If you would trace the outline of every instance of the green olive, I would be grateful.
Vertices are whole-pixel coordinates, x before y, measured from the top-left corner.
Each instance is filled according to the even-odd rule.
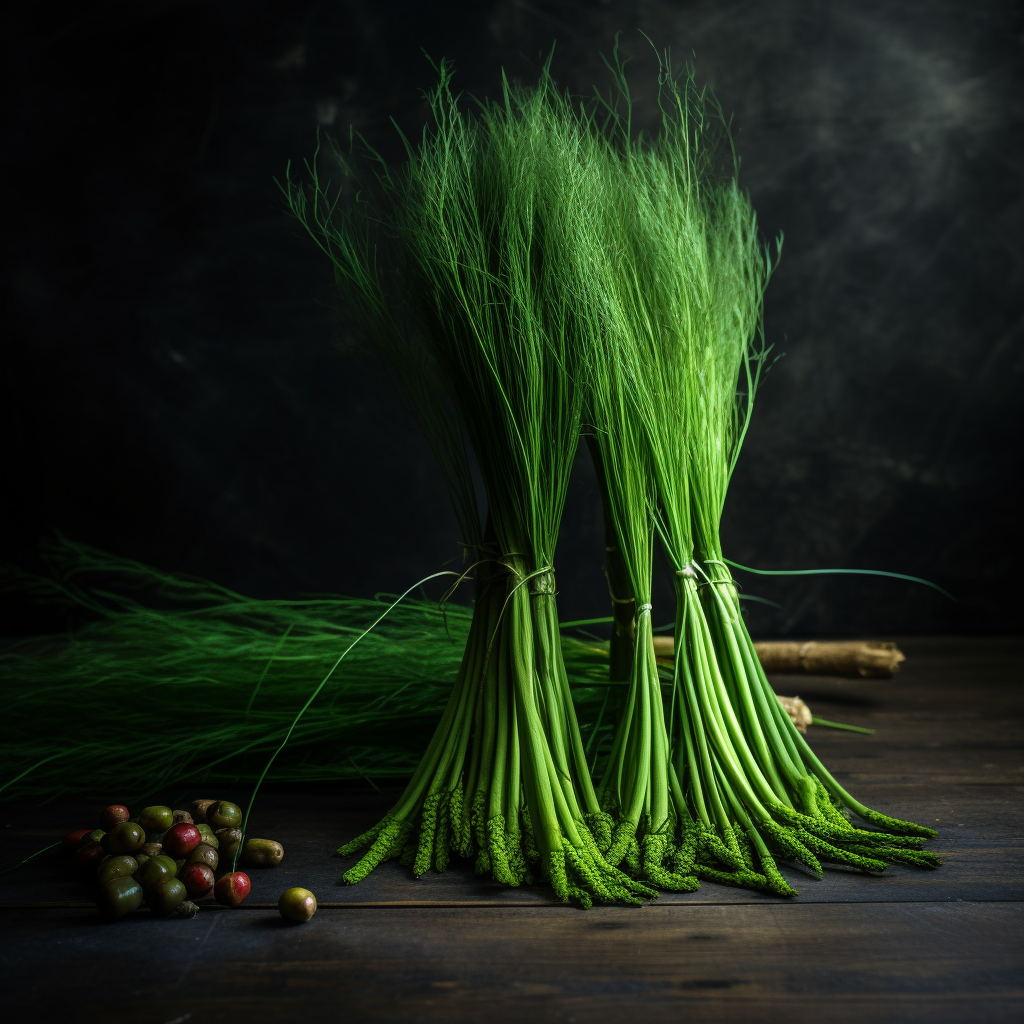
[[[137,863],[140,867],[149,860],[152,858],[148,855],[141,852],[136,852],[135,857]]]
[[[242,813],[238,805],[225,800],[220,800],[208,807],[206,811],[206,822],[215,830],[226,828],[233,828],[239,826],[242,821]]]
[[[97,906],[103,916],[109,919],[115,919],[123,916],[137,909],[142,904],[143,892],[141,885],[134,879],[130,877],[119,877],[105,882],[101,887],[97,899]]]
[[[303,923],[309,920],[315,913],[317,909],[317,902],[313,893],[306,889],[298,887],[286,889],[279,899],[278,908],[282,917],[289,921]]]
[[[186,863],[191,864],[196,863],[205,864],[213,870],[217,869],[219,862],[219,855],[218,850],[204,842],[195,847],[186,857]]]
[[[261,866],[275,866],[280,863],[284,855],[283,846],[275,841],[263,839],[254,838],[246,840],[242,851],[241,860],[248,865]]]
[[[217,831],[216,836],[219,842],[219,851],[222,858],[226,860],[233,858],[240,842],[242,837],[241,829],[235,828],[224,828]]]
[[[163,847],[161,843],[157,842],[149,841],[142,846],[139,852],[140,853],[135,855],[143,854],[149,857],[160,855],[163,851]]]
[[[219,849],[219,841],[211,828],[205,824],[196,825],[200,833],[201,842],[211,846],[215,849]]]
[[[98,880],[102,884],[118,878],[134,875],[139,870],[139,865],[136,859],[129,855],[112,855],[100,863],[97,873]]]
[[[185,885],[175,877],[159,883],[146,891],[146,902],[154,912],[160,914],[168,914],[175,910],[188,896]]]
[[[177,868],[175,861],[166,855],[158,855],[146,861],[138,870],[137,877],[141,884],[147,888],[151,887],[173,878],[176,876]]]
[[[106,833],[103,829],[97,829],[90,832],[85,836],[82,839],[79,845],[83,845],[87,842],[92,842],[101,843]]]
[[[146,833],[140,825],[129,821],[125,821],[118,824],[103,837],[102,844],[108,853],[115,854],[133,853],[142,848],[146,841]]]
[[[163,805],[153,805],[143,809],[139,817],[139,824],[148,831],[155,832],[165,831],[174,824],[173,813],[170,807]]]

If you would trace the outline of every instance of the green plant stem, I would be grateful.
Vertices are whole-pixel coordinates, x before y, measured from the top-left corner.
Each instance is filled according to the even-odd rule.
[[[813,725],[853,732],[870,735],[875,734],[876,730],[868,728],[839,723],[823,719],[813,715],[811,721]]]

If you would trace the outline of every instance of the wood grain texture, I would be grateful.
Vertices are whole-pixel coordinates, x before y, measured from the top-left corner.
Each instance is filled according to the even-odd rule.
[[[544,887],[508,890],[459,869],[414,880],[396,864],[385,865],[357,887],[337,884],[347,862],[329,857],[338,844],[369,825],[386,809],[393,794],[323,788],[301,793],[265,792],[255,807],[252,830],[285,843],[285,861],[275,869],[251,872],[254,893],[240,910],[207,909],[195,921],[154,919],[143,913],[116,925],[101,924],[80,881],[46,860],[0,877],[1,982],[21,1014],[42,1018],[68,1013],[81,1020],[170,1022],[332,1020],[371,1021],[672,1021],[1003,1022],[1024,1016],[1021,937],[1024,933],[1021,799],[1024,788],[1024,659],[1015,640],[900,639],[909,661],[895,681],[803,678],[798,692],[822,717],[875,728],[873,737],[811,728],[809,737],[822,759],[859,798],[884,811],[935,826],[944,867],[928,872],[893,866],[878,877],[831,869],[820,882],[787,868],[801,895],[790,902],[705,882],[694,894],[666,894],[643,908],[597,908],[588,912],[552,905]],[[107,799],[0,806],[0,856],[6,865],[94,818]],[[313,889],[322,908],[308,926],[284,927],[273,908],[280,891],[294,884]]]
[[[508,909],[323,911],[302,928],[287,927],[269,915],[215,912],[190,922],[137,921],[105,927],[84,911],[6,912],[3,933],[19,940],[6,959],[7,978],[17,977],[17,1007],[47,1020],[62,1015],[115,1022],[188,1020],[190,1024],[282,1020],[396,1022],[648,1020],[652,1021],[937,1022],[1011,1021],[1024,1012],[1024,992],[1019,971],[1024,906],[960,904],[708,906],[593,910],[538,908],[524,913]],[[55,959],[76,979],[73,988],[53,987]]]

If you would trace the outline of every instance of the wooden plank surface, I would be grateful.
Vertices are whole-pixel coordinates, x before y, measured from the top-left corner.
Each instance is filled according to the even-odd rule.
[[[389,803],[390,794],[329,787],[298,793],[267,791],[256,804],[252,829],[286,844],[286,861],[273,870],[253,871],[254,892],[243,909],[206,911],[193,921],[137,917],[111,926],[99,922],[78,879],[46,860],[0,877],[2,913],[0,980],[23,1014],[46,1017],[73,1011],[78,1019],[213,1022],[250,1014],[262,1021],[336,1019],[377,1021],[631,1019],[638,1011],[649,1020],[1010,1021],[1022,1016],[1021,936],[1024,886],[1021,798],[1024,787],[1024,660],[1017,640],[902,639],[909,660],[900,676],[888,681],[777,677],[777,692],[800,694],[821,717],[875,728],[874,737],[812,728],[814,748],[842,782],[870,806],[937,827],[944,867],[931,873],[893,866],[877,878],[831,869],[820,882],[788,869],[802,895],[789,902],[705,882],[695,894],[666,894],[645,908],[555,908],[543,886],[509,891],[459,869],[414,880],[394,863],[353,888],[337,884],[347,862],[329,857],[333,848],[374,821]],[[57,801],[45,806],[0,804],[0,863],[10,864],[74,827],[91,824],[99,808],[119,794],[101,794],[96,801]],[[271,907],[290,884],[310,887],[322,904],[315,919],[301,928],[284,927]]]
[[[241,1021],[486,1022],[658,1021],[817,1022],[1010,1022],[1024,1016],[1024,990],[1019,969],[1024,931],[1024,907],[1019,904],[775,905],[723,906],[515,910],[505,908],[356,910],[319,913],[307,926],[287,927],[270,914],[215,912],[176,925],[145,918],[112,926],[99,925],[88,911],[7,911],[0,916],[6,937],[18,936],[4,959],[11,1018],[57,1019],[204,1024]]]

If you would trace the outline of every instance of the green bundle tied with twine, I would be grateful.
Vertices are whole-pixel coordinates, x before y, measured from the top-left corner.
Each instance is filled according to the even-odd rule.
[[[755,216],[733,173],[717,173],[716,144],[725,127],[708,93],[695,87],[691,68],[677,81],[666,61],[662,75],[663,131],[650,144],[632,139],[621,119],[610,118],[618,131],[604,153],[612,186],[596,195],[598,208],[587,220],[596,235],[592,251],[604,253],[591,290],[609,366],[618,364],[629,381],[628,434],[644,436],[638,447],[651,470],[657,502],[649,507],[676,580],[676,657],[670,728],[673,732],[676,815],[683,828],[673,862],[703,877],[793,895],[777,868],[777,860],[797,860],[820,874],[820,859],[876,871],[890,861],[935,867],[937,858],[916,848],[934,831],[874,812],[852,798],[821,765],[771,692],[740,613],[738,596],[720,549],[719,528],[726,492],[746,431],[764,355],[760,308],[773,261],[759,242]],[[627,516],[613,498],[609,505],[624,554],[629,550]],[[638,615],[634,662],[648,660],[647,626]],[[885,832],[855,828],[843,812],[854,813]],[[614,486],[605,442],[601,455],[610,494]]]
[[[370,337],[379,337],[386,284],[372,239],[391,236],[399,275],[389,294],[405,303],[409,331],[437,372],[475,455],[487,500],[487,527],[476,557],[477,599],[462,668],[444,717],[405,794],[382,823],[341,848],[343,854],[366,851],[344,878],[356,883],[384,859],[400,856],[418,873],[447,865],[451,853],[476,857],[477,870],[512,886],[542,874],[562,899],[636,902],[655,893],[608,863],[601,853],[610,843],[612,820],[601,808],[592,782],[563,663],[558,631],[553,554],[577,441],[584,393],[570,326],[577,296],[563,285],[553,253],[572,247],[580,230],[581,134],[568,101],[558,95],[545,73],[537,90],[524,93],[505,84],[503,103],[483,107],[476,119],[459,112],[446,66],[430,99],[435,124],[398,174],[378,173],[377,235],[330,216],[333,207],[314,182],[314,202],[289,187],[292,208],[334,260],[340,283],[371,324]]]

